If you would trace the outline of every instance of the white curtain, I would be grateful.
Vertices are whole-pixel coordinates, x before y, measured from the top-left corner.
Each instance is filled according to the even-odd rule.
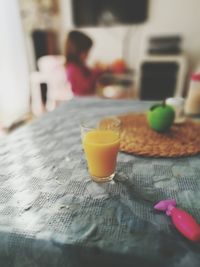
[[[3,125],[4,127],[8,127],[14,123],[22,118],[29,110],[29,99],[30,95],[29,84],[29,74],[27,58],[24,39],[19,7],[18,0],[1,0],[0,15],[0,125]]]

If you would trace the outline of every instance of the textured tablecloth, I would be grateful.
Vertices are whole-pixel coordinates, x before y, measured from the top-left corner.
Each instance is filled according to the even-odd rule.
[[[117,174],[113,183],[99,184],[92,182],[88,174],[81,144],[79,124],[80,119],[84,117],[91,117],[100,114],[111,115],[124,113],[130,111],[142,111],[147,110],[151,103],[147,102],[121,101],[90,99],[85,99],[75,99],[61,106],[54,112],[46,114],[38,120],[15,131],[0,142],[0,266],[5,267],[70,266],[76,267],[81,266],[119,266],[123,267],[130,266],[195,267],[200,265],[200,244],[188,241],[177,232],[166,215],[153,211],[153,205],[159,200],[169,198],[176,198],[179,207],[186,209],[200,222],[200,156],[175,159],[160,159],[146,158],[120,153],[118,159]]]

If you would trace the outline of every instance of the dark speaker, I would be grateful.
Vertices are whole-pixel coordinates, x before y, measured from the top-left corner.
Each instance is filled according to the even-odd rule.
[[[141,67],[140,93],[140,98],[143,100],[163,100],[174,95],[176,87],[178,70],[179,70],[179,66],[178,63],[174,62],[144,62]]]

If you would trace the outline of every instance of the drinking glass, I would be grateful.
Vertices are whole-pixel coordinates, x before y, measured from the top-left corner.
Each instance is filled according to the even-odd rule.
[[[87,162],[89,172],[93,181],[100,182],[107,182],[112,180],[115,174],[117,159],[117,155],[119,150],[120,144],[120,135],[121,121],[116,117],[98,117],[94,118],[91,118],[87,120],[83,120],[81,123],[81,132],[82,142]]]

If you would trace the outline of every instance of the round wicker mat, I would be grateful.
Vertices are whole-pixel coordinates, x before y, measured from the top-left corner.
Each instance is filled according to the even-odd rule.
[[[122,122],[122,129],[120,149],[121,151],[138,155],[154,157],[180,157],[194,155],[200,152],[200,124],[196,123],[191,120],[188,120],[181,124],[174,124],[171,128],[169,132],[165,133],[158,133],[151,129],[147,123],[146,114],[131,114],[133,113],[119,116]]]

